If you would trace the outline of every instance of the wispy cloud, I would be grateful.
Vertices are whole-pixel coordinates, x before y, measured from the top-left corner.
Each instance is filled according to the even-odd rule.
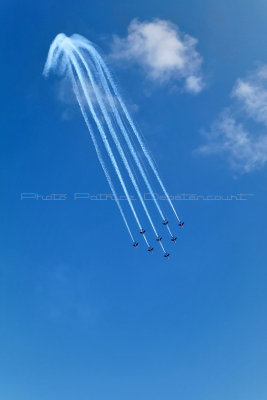
[[[241,107],[246,112],[248,116],[263,124],[267,126],[267,66],[263,66],[252,74],[246,79],[238,79],[233,89],[232,93],[232,97],[236,99]]]
[[[263,66],[255,71],[244,79],[237,79],[232,91],[231,96],[233,102],[228,108],[224,109],[218,118],[212,125],[210,130],[204,134],[208,142],[197,150],[203,154],[217,154],[222,153],[226,154],[231,166],[236,170],[243,172],[247,172],[264,167],[267,162],[267,66]]]
[[[177,26],[169,21],[158,19],[148,22],[143,22],[133,19],[128,28],[128,34],[124,39],[114,35],[112,46],[112,57],[119,60],[125,60],[136,63],[142,67],[148,78],[162,84],[170,81],[183,80],[185,90],[192,93],[198,93],[203,89],[204,85],[201,73],[202,58],[196,50],[197,40],[190,35],[182,33]]]
[[[74,94],[73,89],[71,82],[67,77],[63,77],[60,81],[56,88],[56,96],[59,101],[64,105],[64,109],[61,116],[63,120],[71,120],[74,116],[74,106],[78,105]],[[98,83],[95,83],[101,99],[104,103],[108,110],[111,110],[110,100],[114,100],[113,101],[117,107],[118,101],[114,95],[108,97],[103,91],[101,87]],[[99,103],[97,99],[94,91],[88,79],[86,81],[88,90],[93,107]],[[136,113],[138,109],[138,105],[133,103],[128,103],[128,107],[130,108],[132,113]],[[81,100],[82,104],[86,106],[87,102],[85,98],[82,89],[81,92]]]

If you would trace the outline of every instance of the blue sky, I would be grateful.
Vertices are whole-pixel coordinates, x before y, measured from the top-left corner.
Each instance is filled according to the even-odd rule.
[[[267,4],[262,0],[204,1],[76,1],[49,1],[6,2],[1,5],[2,75],[1,186],[1,237],[0,322],[1,374],[0,397],[6,400],[114,400],[150,399],[223,400],[261,400],[266,399],[266,195],[266,85],[264,71],[267,64],[266,41]],[[175,205],[185,224],[175,248],[169,245],[170,260],[165,260],[160,253],[148,254],[144,247],[132,248],[115,203],[73,199],[74,192],[106,193],[109,189],[77,106],[60,100],[59,78],[43,79],[42,72],[50,43],[59,32],[80,34],[96,43],[106,56],[132,114],[146,140],[170,193],[217,195],[253,194],[244,201],[176,201]],[[197,71],[203,82],[203,87],[197,94],[184,90],[185,79],[174,73],[167,80],[153,79],[148,75],[152,68],[136,55],[111,57],[114,46],[114,35],[126,45],[129,25],[137,17],[142,24],[158,19],[172,22],[180,31],[196,39],[195,49],[203,61]],[[20,193],[67,194],[67,201],[21,200]]]

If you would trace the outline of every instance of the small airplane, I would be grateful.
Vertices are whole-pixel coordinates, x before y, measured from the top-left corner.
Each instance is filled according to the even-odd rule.
[[[153,249],[152,247],[149,247],[148,251],[151,253],[152,253]]]
[[[139,232],[144,235],[146,231],[143,229]]]
[[[170,254],[166,252],[164,255],[164,257],[168,259],[170,255]]]
[[[159,236],[155,239],[159,242],[163,241],[162,240],[162,237]]]
[[[178,225],[181,227],[183,227],[184,223],[185,222],[180,221]]]
[[[168,221],[166,220],[164,220],[163,223],[164,225],[168,225]]]
[[[172,236],[171,241],[174,241],[172,242],[176,243],[177,237]]]
[[[138,246],[138,242],[135,241],[133,244],[134,247],[137,247]]]

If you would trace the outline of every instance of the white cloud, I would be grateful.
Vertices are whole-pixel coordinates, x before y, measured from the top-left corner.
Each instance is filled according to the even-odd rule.
[[[210,131],[205,133],[207,143],[197,150],[203,154],[217,154],[222,153],[226,154],[230,163],[233,168],[242,172],[247,172],[264,167],[267,163],[267,67],[262,67],[249,76],[245,79],[237,79],[236,83],[233,88],[231,96],[235,101],[230,107],[224,110],[216,121],[212,125]]]
[[[198,93],[203,89],[203,84],[202,79],[201,77],[193,76],[189,76],[185,81],[185,86],[186,88],[189,92]]]
[[[242,108],[246,111],[248,115],[256,120],[256,121],[261,122],[267,125],[267,66],[266,66],[259,69],[253,74],[249,76],[246,80],[238,79],[236,84],[232,92],[232,97],[236,98],[239,102]]]
[[[174,24],[165,20],[156,19],[151,22],[141,22],[135,19],[130,24],[128,28],[128,34],[126,38],[122,38],[114,36],[112,47],[112,55],[115,59],[126,60],[140,65],[151,80],[161,83],[167,82],[171,80],[181,79],[185,79],[185,90],[194,93],[199,93],[204,87],[200,69],[201,69],[202,59],[196,49],[197,40],[190,36],[179,31],[178,27]]]
[[[245,129],[244,125],[236,121],[234,117],[229,112],[224,112],[216,122],[212,126],[210,131],[205,134],[207,138],[207,144],[200,147],[198,151],[204,154],[208,154],[225,153],[228,157],[229,162],[233,168],[242,172],[248,172],[263,167],[267,161],[267,135],[260,135],[255,137]]]
[[[73,106],[77,104],[77,100],[74,93],[71,81],[67,77],[63,77],[59,83],[56,87],[56,94],[58,99],[65,107],[62,113],[62,120],[70,120],[74,117]],[[103,102],[108,110],[111,111],[111,107],[110,100],[113,100],[114,104],[118,107],[118,101],[116,95],[108,96],[104,91],[100,84],[94,83],[97,89],[100,97]],[[94,107],[99,105],[94,89],[88,79],[86,81],[89,94],[91,100]],[[82,90],[80,91],[80,99],[83,105],[87,107],[87,101]],[[130,103],[129,102],[128,106],[134,114],[138,109],[138,105]],[[78,85],[81,89],[79,81],[77,82]]]

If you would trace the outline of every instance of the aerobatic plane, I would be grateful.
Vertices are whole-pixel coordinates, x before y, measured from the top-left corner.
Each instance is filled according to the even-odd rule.
[[[133,244],[134,247],[137,247],[138,246],[138,242],[135,241]]]
[[[164,225],[168,225],[168,221],[166,220],[164,220],[163,223]]]
[[[166,252],[164,255],[164,257],[168,259],[170,255],[170,254]]]
[[[146,231],[143,229],[139,232],[144,235]]]
[[[172,242],[176,243],[177,237],[172,236],[171,241],[174,241]]]
[[[155,239],[159,242],[163,241],[162,240],[162,237],[159,236]]]
[[[180,227],[183,227],[184,223],[185,222],[180,221],[179,224]]]
[[[153,249],[152,247],[149,247],[148,251],[151,253],[152,253]]]

